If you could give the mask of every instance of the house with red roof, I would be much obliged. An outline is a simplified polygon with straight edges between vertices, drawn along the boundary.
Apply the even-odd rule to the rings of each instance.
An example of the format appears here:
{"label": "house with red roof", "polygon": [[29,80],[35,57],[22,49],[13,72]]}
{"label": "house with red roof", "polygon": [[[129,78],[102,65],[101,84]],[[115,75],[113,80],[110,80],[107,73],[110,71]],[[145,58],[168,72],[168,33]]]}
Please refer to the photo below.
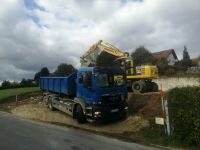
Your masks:
{"label": "house with red roof", "polygon": [[178,63],[178,58],[176,54],[174,49],[167,49],[169,50],[165,50],[157,52],[152,53],[153,57],[158,60],[159,60],[163,59],[168,61],[168,65],[169,65],[173,66],[177,61]]}
{"label": "house with red roof", "polygon": [[199,56],[195,58],[190,59],[192,60],[192,65],[195,66],[200,66],[200,56]]}

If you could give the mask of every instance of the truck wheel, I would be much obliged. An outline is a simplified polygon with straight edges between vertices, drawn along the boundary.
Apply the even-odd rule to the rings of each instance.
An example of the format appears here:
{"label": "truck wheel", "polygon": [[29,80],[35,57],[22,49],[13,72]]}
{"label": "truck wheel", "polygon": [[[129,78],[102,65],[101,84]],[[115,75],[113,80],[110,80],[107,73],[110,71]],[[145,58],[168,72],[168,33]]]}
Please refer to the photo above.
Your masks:
{"label": "truck wheel", "polygon": [[43,99],[43,104],[46,106],[48,106],[48,96],[43,96],[42,101]]}
{"label": "truck wheel", "polygon": [[76,110],[76,117],[79,124],[80,122],[80,124],[85,122],[85,115],[83,113],[82,107],[79,105],[77,105]]}
{"label": "truck wheel", "polygon": [[49,97],[48,100],[48,108],[53,111],[54,109],[53,105],[52,104],[52,99],[51,101],[52,97]]}
{"label": "truck wheel", "polygon": [[145,91],[145,82],[141,81],[136,81],[132,83],[132,91],[135,93],[141,93]]}
{"label": "truck wheel", "polygon": [[145,82],[146,90],[145,92],[151,92],[152,90],[152,82],[151,81],[147,81]]}
{"label": "truck wheel", "polygon": [[157,83],[153,82],[152,83],[152,92],[158,92],[158,87]]}

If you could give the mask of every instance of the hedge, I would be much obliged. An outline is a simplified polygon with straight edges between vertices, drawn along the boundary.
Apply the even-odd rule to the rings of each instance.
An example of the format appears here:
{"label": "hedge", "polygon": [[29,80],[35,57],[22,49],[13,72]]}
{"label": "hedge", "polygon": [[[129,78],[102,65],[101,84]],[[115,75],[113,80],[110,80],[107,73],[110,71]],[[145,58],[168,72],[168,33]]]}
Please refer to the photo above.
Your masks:
{"label": "hedge", "polygon": [[167,92],[168,104],[170,121],[172,134],[172,138],[178,142],[190,146],[195,146],[200,147],[200,87],[185,87],[181,88],[175,88]]}

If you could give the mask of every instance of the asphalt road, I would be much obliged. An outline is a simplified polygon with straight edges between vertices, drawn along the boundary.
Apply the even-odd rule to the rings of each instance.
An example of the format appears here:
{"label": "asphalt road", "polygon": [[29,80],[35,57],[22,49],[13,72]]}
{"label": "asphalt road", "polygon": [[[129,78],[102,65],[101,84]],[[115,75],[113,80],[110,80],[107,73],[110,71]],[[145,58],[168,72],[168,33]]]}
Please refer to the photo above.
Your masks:
{"label": "asphalt road", "polygon": [[0,112],[0,150],[152,150],[157,148],[149,147],[133,143],[125,142],[118,140],[102,136],[97,135],[83,131],[65,127],[62,127],[45,123],[36,122],[19,118],[7,113]]}

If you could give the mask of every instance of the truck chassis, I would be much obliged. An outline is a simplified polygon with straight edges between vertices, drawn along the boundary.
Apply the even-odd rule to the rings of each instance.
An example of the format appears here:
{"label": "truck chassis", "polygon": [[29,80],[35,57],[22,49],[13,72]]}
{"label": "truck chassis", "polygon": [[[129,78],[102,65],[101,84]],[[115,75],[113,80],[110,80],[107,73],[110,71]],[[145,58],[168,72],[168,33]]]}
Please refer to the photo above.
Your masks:
{"label": "truck chassis", "polygon": [[128,110],[127,104],[116,106],[118,105],[105,105],[107,106],[98,105],[86,106],[86,105],[81,99],[74,97],[76,98],[73,98],[62,96],[58,94],[53,94],[49,92],[44,92],[43,95],[43,101],[49,109],[53,111],[57,109],[71,116],[75,119],[77,119],[78,123],[85,123],[86,121],[91,122],[98,121],[107,120],[115,118],[122,118],[126,117],[126,114]]}

